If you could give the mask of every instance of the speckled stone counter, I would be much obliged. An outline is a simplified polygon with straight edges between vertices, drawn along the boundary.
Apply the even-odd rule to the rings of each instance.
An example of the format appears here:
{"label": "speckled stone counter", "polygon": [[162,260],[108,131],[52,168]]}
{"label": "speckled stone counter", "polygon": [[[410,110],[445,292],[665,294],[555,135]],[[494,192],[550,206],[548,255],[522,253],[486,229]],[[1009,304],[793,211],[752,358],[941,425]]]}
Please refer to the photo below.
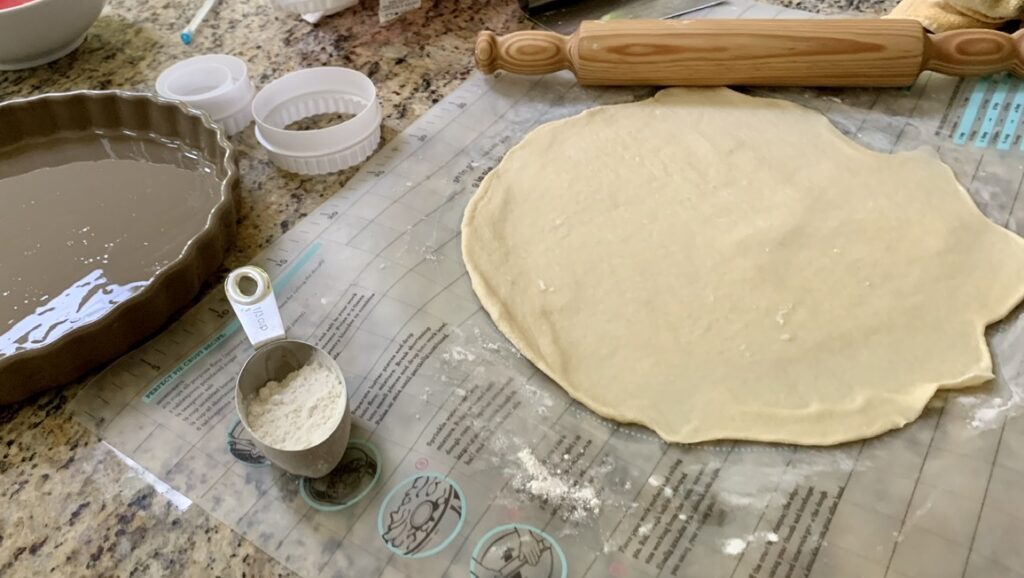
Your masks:
{"label": "speckled stone counter", "polygon": [[[376,2],[368,1],[313,26],[269,7],[268,0],[222,2],[207,20],[192,47],[184,47],[176,37],[199,0],[112,0],[82,47],[61,61],[28,71],[0,72],[0,99],[81,88],[149,89],[162,69],[177,60],[196,54],[219,52],[233,54],[247,61],[257,86],[301,67],[339,65],[361,70],[376,82],[384,110],[384,139],[391,138],[468,76],[473,35],[483,27],[505,32],[528,26],[512,0],[424,0],[422,8],[382,27],[376,20]],[[0,411],[0,496],[4,503],[0,517],[0,576],[271,576],[292,574],[247,541],[105,445],[70,416],[65,405],[81,388],[78,384]],[[237,241],[225,267],[241,265],[341,187],[353,171],[320,177],[300,177],[276,171],[256,144],[251,127],[232,139],[239,148],[242,200]],[[851,10],[877,15],[889,9],[891,0],[778,0],[779,4],[831,13]]]}
{"label": "speckled stone counter", "polygon": [[831,15],[842,14],[864,17],[880,16],[889,12],[897,4],[897,0],[760,0],[766,3],[773,4],[790,8]]}

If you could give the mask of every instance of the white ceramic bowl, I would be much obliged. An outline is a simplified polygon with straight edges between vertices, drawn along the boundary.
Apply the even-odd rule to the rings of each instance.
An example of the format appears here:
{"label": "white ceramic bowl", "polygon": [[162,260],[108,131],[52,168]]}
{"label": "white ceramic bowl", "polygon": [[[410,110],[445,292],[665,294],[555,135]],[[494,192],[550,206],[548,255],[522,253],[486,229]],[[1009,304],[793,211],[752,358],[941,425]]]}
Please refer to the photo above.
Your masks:
{"label": "white ceramic bowl", "polygon": [[62,57],[77,48],[83,41],[88,30],[99,16],[107,0],[35,0],[28,3],[0,11],[0,70],[15,70],[40,65]]}

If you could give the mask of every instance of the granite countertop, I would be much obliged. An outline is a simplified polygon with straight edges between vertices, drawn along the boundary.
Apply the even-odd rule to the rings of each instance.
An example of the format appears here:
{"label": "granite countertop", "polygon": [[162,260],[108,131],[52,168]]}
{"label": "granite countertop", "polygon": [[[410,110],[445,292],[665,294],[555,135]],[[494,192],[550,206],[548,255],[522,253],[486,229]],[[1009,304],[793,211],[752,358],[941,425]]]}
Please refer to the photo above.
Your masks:
{"label": "granite countertop", "polygon": [[[377,84],[384,112],[384,140],[394,136],[469,75],[472,40],[478,30],[487,28],[502,32],[528,26],[513,0],[424,0],[421,8],[387,25],[378,25],[375,2],[367,0],[314,26],[270,7],[268,1],[224,2],[209,16],[192,47],[184,47],[176,37],[199,0],[112,0],[80,49],[55,63],[27,71],[0,73],[0,99],[82,88],[149,89],[160,71],[177,60],[202,53],[230,53],[245,60],[258,87],[297,68],[325,65],[347,66],[364,72]],[[0,407],[0,494],[5,502],[0,522],[0,576],[77,575],[89,576],[202,575],[293,575],[266,554],[109,447],[71,417],[65,406],[82,388],[77,384],[12,407]],[[255,142],[251,126],[232,139],[240,150],[241,204],[238,238],[224,266],[240,266],[340,188],[354,171],[318,177],[300,177],[275,170]],[[775,0],[779,4],[823,12],[885,13],[893,0]]]}
{"label": "granite countertop", "polygon": [[868,17],[885,15],[897,4],[899,0],[760,0],[766,3],[801,10],[823,14],[841,14]]}

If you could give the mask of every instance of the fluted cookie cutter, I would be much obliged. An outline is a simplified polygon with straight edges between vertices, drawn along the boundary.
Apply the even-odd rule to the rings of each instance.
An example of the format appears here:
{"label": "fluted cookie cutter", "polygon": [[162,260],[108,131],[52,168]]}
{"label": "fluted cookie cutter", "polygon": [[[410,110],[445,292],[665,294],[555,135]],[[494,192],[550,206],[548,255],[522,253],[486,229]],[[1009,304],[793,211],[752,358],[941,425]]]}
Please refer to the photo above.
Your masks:
{"label": "fluted cookie cutter", "polygon": [[[295,71],[272,82],[257,93],[252,103],[252,112],[256,122],[256,139],[267,150],[272,161],[283,170],[303,174],[321,174],[339,171],[362,162],[372,154],[380,139],[382,114],[375,87],[368,77],[354,70],[338,67],[320,67]],[[339,113],[353,115],[350,119],[335,125],[315,130],[291,130],[284,128],[293,122],[316,114]]]}
{"label": "fluted cookie cutter", "polygon": [[342,11],[357,4],[359,0],[275,0],[274,3],[283,10],[302,15],[303,18],[312,23],[316,23],[322,17]]}
{"label": "fluted cookie cutter", "polygon": [[[306,342],[287,339],[269,276],[263,269],[253,266],[244,266],[231,272],[225,281],[226,294],[246,334],[256,351],[245,363],[236,381],[235,394],[236,408],[242,423],[251,434],[256,447],[274,464],[293,474],[313,478],[319,478],[329,473],[338,465],[345,453],[351,431],[351,415],[344,376],[333,358],[321,349]],[[342,388],[343,406],[337,417],[337,424],[326,438],[312,447],[299,450],[280,449],[262,441],[248,423],[248,408],[253,399],[268,381],[281,381],[289,374],[313,362],[319,362],[334,372]]]}
{"label": "fluted cookie cutter", "polygon": [[156,91],[163,97],[184,102],[189,105],[207,112],[213,120],[221,124],[229,135],[233,135],[246,127],[252,120],[252,109],[251,104],[255,94],[255,88],[249,77],[246,63],[232,55],[210,54],[191,58],[178,62],[164,70],[156,80]]}

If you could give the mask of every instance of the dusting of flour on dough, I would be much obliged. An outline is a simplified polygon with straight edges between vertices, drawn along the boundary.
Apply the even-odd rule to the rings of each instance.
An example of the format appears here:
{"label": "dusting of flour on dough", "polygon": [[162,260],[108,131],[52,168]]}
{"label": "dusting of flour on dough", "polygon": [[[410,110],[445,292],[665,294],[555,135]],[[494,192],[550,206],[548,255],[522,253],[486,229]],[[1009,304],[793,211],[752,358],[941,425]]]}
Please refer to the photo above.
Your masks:
{"label": "dusting of flour on dough", "polygon": [[287,375],[281,382],[270,381],[259,390],[248,407],[247,421],[255,436],[263,442],[275,448],[289,450],[299,450],[311,447],[325,440],[333,431],[344,408],[342,384],[333,370],[320,362],[313,362]]}

